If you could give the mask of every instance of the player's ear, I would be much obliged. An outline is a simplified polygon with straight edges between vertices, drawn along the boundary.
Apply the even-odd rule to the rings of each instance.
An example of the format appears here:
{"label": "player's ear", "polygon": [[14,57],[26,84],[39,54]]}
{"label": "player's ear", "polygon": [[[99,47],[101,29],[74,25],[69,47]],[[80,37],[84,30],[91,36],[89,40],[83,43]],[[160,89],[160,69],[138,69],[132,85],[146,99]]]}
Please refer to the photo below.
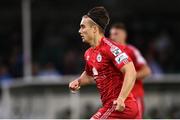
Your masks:
{"label": "player's ear", "polygon": [[95,34],[98,30],[98,28],[95,24],[93,27],[93,31]]}

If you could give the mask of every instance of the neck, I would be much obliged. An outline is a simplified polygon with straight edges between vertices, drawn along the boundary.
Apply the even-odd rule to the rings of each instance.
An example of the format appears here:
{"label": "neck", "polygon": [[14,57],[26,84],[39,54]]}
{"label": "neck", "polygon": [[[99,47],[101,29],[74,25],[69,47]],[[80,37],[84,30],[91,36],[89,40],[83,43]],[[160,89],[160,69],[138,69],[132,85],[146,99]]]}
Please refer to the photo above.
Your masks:
{"label": "neck", "polygon": [[100,35],[96,35],[92,41],[91,47],[92,46],[94,48],[99,45],[101,41],[99,40],[103,37],[105,36],[102,34],[98,34]]}

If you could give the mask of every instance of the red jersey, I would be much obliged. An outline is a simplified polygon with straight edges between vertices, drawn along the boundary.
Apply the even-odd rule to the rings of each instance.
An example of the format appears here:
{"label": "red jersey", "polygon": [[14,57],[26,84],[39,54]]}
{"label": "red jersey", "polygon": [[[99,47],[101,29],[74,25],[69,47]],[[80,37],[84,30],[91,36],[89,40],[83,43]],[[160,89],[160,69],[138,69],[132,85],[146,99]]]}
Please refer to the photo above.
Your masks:
{"label": "red jersey", "polygon": [[[138,49],[131,45],[126,45],[126,49],[125,50],[126,52],[132,60],[134,64],[136,71],[139,71],[143,65],[144,66],[146,63],[146,62],[144,58],[141,54]],[[132,90],[133,95],[136,97],[143,97],[144,95],[144,90],[142,80],[138,79],[139,80],[136,80],[135,84]]]}
{"label": "red jersey", "polygon": [[[96,82],[97,87],[100,94],[103,105],[104,106],[112,106],[112,102],[117,99],[121,90],[122,84],[123,84],[124,76],[121,72],[120,69],[126,64],[131,61],[130,57],[124,52],[125,47],[114,42],[113,41],[103,37],[100,41],[100,43],[97,47],[93,48],[92,47],[90,48],[86,51],[84,56],[86,61],[86,65],[85,70],[88,75],[93,77]],[[131,93],[126,100],[130,100],[135,100],[132,95]],[[126,103],[126,101],[125,100],[125,105]]]}

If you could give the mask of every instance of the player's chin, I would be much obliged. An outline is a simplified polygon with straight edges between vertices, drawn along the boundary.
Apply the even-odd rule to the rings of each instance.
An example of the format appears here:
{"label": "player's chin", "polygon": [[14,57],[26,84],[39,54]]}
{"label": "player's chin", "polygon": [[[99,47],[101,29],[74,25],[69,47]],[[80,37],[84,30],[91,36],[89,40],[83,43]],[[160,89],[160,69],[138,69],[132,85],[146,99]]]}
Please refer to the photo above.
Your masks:
{"label": "player's chin", "polygon": [[86,43],[87,43],[87,40],[84,38],[82,38],[82,41]]}
{"label": "player's chin", "polygon": [[82,42],[85,42],[85,39],[82,38]]}

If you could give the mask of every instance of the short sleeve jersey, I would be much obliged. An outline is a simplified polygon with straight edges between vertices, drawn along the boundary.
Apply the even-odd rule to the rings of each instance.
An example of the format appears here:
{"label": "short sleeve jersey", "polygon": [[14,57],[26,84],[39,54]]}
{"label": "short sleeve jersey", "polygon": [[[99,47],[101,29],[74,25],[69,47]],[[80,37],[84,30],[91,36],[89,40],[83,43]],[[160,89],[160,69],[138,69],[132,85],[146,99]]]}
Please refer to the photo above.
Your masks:
{"label": "short sleeve jersey", "polygon": [[[86,61],[86,63],[85,70],[88,75],[93,77],[96,82],[97,87],[101,96],[101,98],[103,105],[104,106],[112,104],[112,101],[118,98],[123,83],[124,77],[124,76],[120,70],[126,64],[132,61],[130,57],[125,53],[125,46],[120,45],[107,38],[103,37],[100,41],[100,43],[97,47],[93,48],[92,47],[88,49],[85,53],[84,58]],[[133,98],[131,93],[128,97],[128,99],[129,99]]]}

